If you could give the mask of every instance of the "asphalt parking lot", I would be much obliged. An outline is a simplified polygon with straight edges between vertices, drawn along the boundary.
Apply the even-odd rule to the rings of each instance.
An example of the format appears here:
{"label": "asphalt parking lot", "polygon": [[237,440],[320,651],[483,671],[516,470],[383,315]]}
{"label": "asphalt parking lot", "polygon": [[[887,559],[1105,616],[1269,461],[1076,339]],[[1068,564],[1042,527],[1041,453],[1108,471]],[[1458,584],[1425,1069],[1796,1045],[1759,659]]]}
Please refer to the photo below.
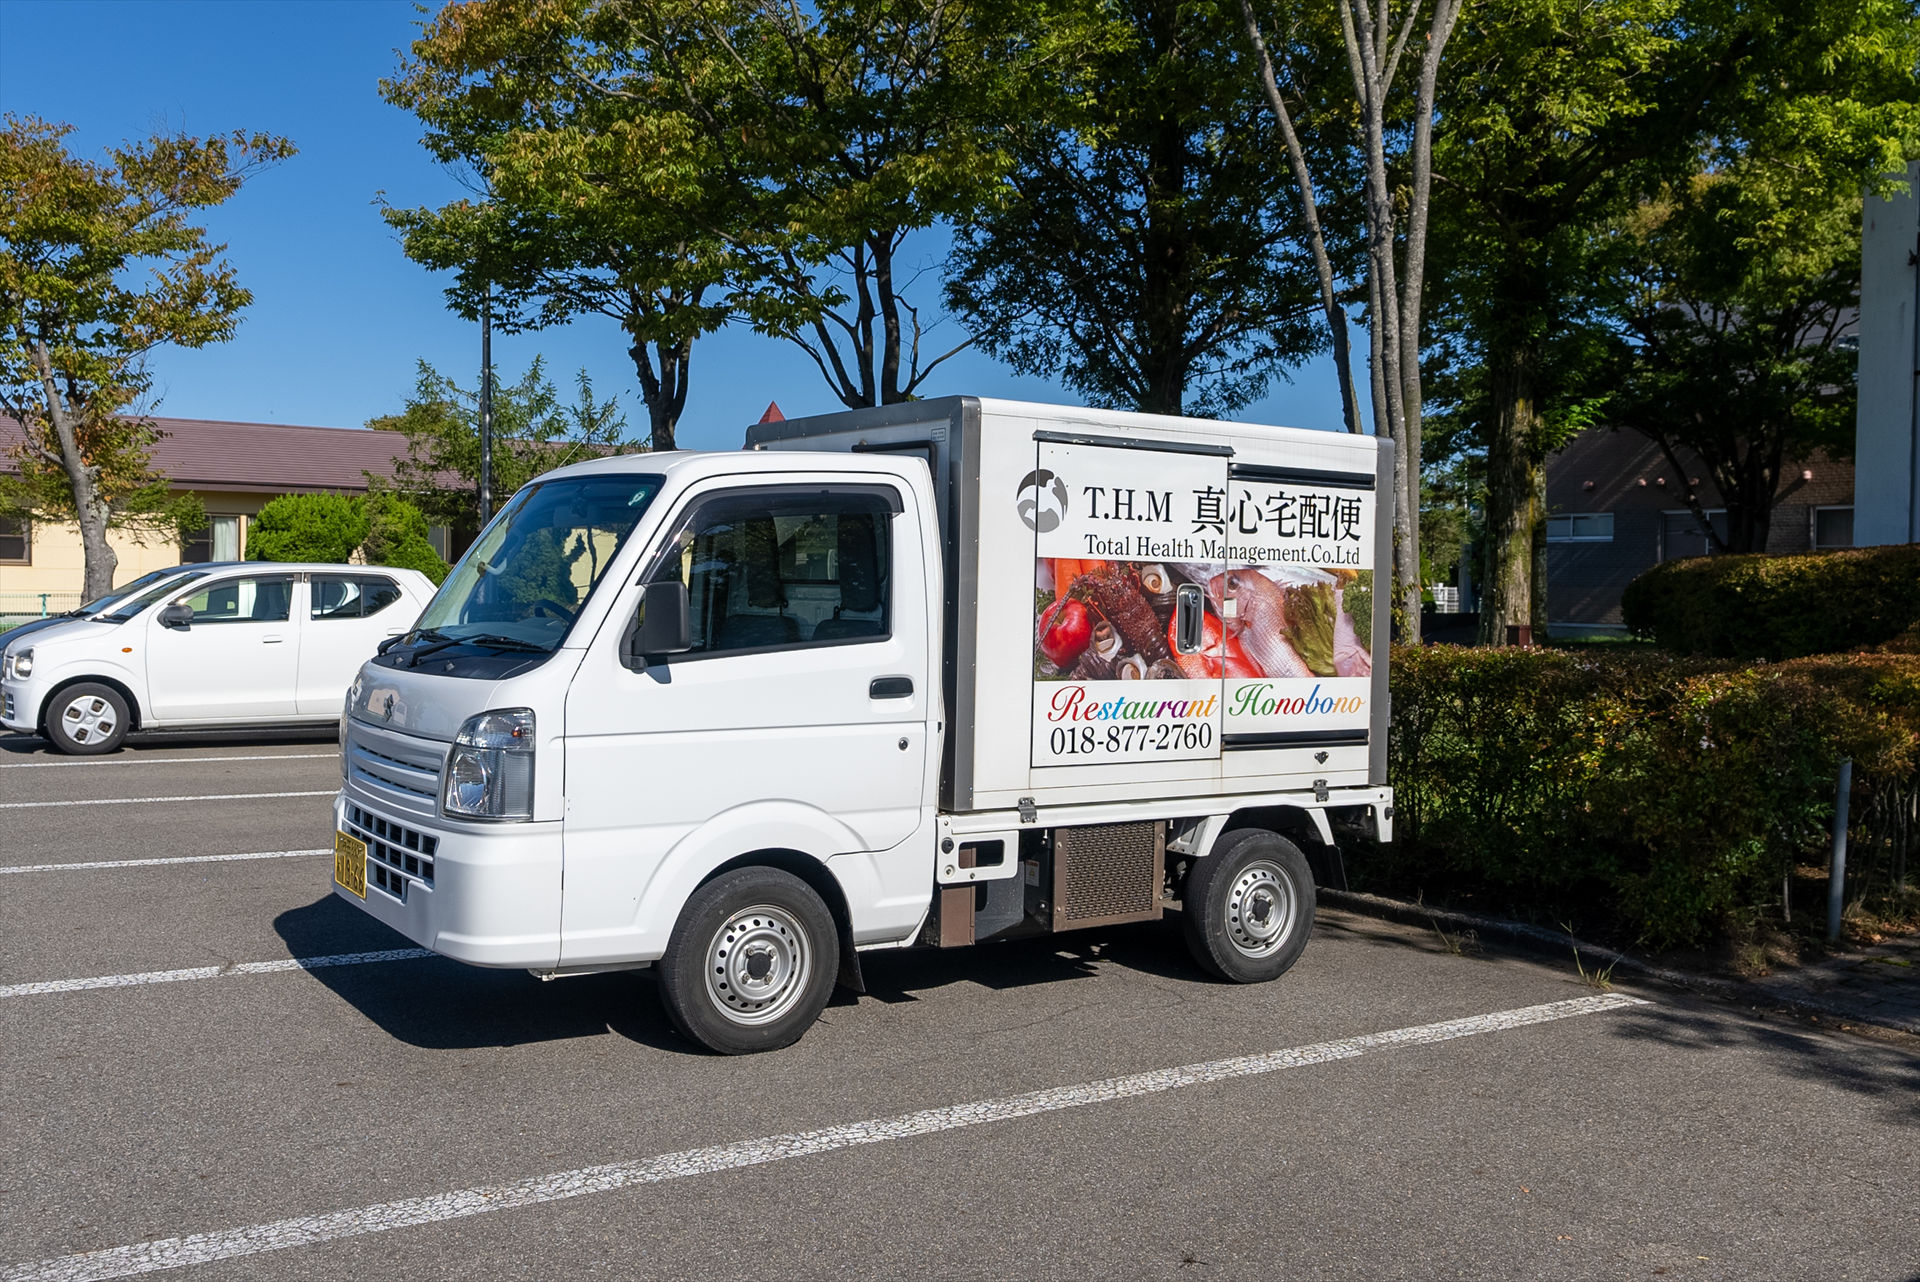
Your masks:
{"label": "asphalt parking lot", "polygon": [[869,996],[840,996],[797,1048],[743,1060],[697,1054],[661,1016],[649,977],[628,973],[545,982],[430,958],[329,894],[330,796],[340,777],[331,736],[147,741],[106,759],[55,758],[34,740],[0,738],[0,1278],[743,1278],[1920,1278],[1920,1042],[1849,1035],[1653,990],[1596,991],[1568,969],[1517,956],[1450,952],[1438,935],[1328,911],[1302,963],[1278,984],[1240,988],[1204,980],[1168,926],[1122,928],[973,950],[868,956]]}

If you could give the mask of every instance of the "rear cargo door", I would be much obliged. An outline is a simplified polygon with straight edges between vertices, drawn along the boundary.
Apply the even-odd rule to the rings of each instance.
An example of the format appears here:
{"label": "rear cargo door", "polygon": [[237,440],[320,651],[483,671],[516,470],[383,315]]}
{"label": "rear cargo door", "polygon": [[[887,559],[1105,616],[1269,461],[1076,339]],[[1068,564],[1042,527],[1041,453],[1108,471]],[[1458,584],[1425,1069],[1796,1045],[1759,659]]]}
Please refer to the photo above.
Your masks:
{"label": "rear cargo door", "polygon": [[1218,602],[1231,639],[1224,693],[1224,738],[1227,749],[1314,749],[1325,764],[1328,750],[1365,746],[1370,715],[1375,553],[1375,476],[1369,473],[1237,464],[1231,467],[1225,518],[1226,560]]}
{"label": "rear cargo door", "polygon": [[1233,649],[1218,604],[1224,583],[1229,448],[1222,446],[1127,442],[1041,433],[1037,440],[1035,468],[1023,484],[1018,510],[1035,535],[1032,766],[1048,768],[1151,762],[1218,760],[1222,751],[1224,681]]}

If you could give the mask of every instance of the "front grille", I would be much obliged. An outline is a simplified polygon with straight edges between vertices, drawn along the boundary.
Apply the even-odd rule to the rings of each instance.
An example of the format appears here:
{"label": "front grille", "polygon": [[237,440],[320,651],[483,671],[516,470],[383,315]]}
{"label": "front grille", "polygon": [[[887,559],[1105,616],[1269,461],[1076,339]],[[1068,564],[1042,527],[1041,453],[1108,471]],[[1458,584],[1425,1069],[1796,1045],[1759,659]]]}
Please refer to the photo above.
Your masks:
{"label": "front grille", "polygon": [[1164,825],[1154,821],[1066,828],[1056,831],[1054,845],[1054,928],[1061,929],[1157,918],[1161,914],[1160,895],[1164,865]]}
{"label": "front grille", "polygon": [[350,741],[348,755],[350,769],[363,780],[429,800],[438,800],[438,770],[407,762],[376,752],[364,744]]}
{"label": "front grille", "polygon": [[10,719],[15,718],[15,698],[11,692],[0,692],[0,715]]}
{"label": "front grille", "polygon": [[368,811],[350,803],[347,808],[347,824],[350,832],[367,845],[369,882],[404,903],[408,886],[416,882],[430,889],[434,883],[438,838]]}

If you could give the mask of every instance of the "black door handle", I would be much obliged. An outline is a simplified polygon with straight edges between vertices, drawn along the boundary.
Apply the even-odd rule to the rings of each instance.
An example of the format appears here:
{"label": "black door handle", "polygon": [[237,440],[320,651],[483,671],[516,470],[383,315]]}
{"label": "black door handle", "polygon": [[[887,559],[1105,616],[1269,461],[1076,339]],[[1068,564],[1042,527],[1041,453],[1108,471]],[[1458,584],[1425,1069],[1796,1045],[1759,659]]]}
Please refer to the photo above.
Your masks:
{"label": "black door handle", "polygon": [[914,691],[913,681],[908,677],[898,676],[876,678],[870,683],[869,696],[873,699],[894,699],[911,697]]}

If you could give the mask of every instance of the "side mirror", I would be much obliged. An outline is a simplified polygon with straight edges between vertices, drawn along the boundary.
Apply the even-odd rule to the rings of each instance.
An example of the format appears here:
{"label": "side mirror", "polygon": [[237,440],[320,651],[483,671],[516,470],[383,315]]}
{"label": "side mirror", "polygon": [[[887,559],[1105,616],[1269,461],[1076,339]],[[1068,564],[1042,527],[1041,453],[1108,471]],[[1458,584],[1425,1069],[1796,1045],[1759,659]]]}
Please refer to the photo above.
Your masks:
{"label": "side mirror", "polygon": [[163,607],[156,618],[162,626],[173,629],[189,630],[194,617],[192,608],[184,602],[175,602]]}
{"label": "side mirror", "polygon": [[687,651],[691,646],[690,603],[686,585],[676,580],[650,584],[645,587],[641,606],[634,623],[629,629],[622,659],[634,671],[644,670],[649,658]]}

